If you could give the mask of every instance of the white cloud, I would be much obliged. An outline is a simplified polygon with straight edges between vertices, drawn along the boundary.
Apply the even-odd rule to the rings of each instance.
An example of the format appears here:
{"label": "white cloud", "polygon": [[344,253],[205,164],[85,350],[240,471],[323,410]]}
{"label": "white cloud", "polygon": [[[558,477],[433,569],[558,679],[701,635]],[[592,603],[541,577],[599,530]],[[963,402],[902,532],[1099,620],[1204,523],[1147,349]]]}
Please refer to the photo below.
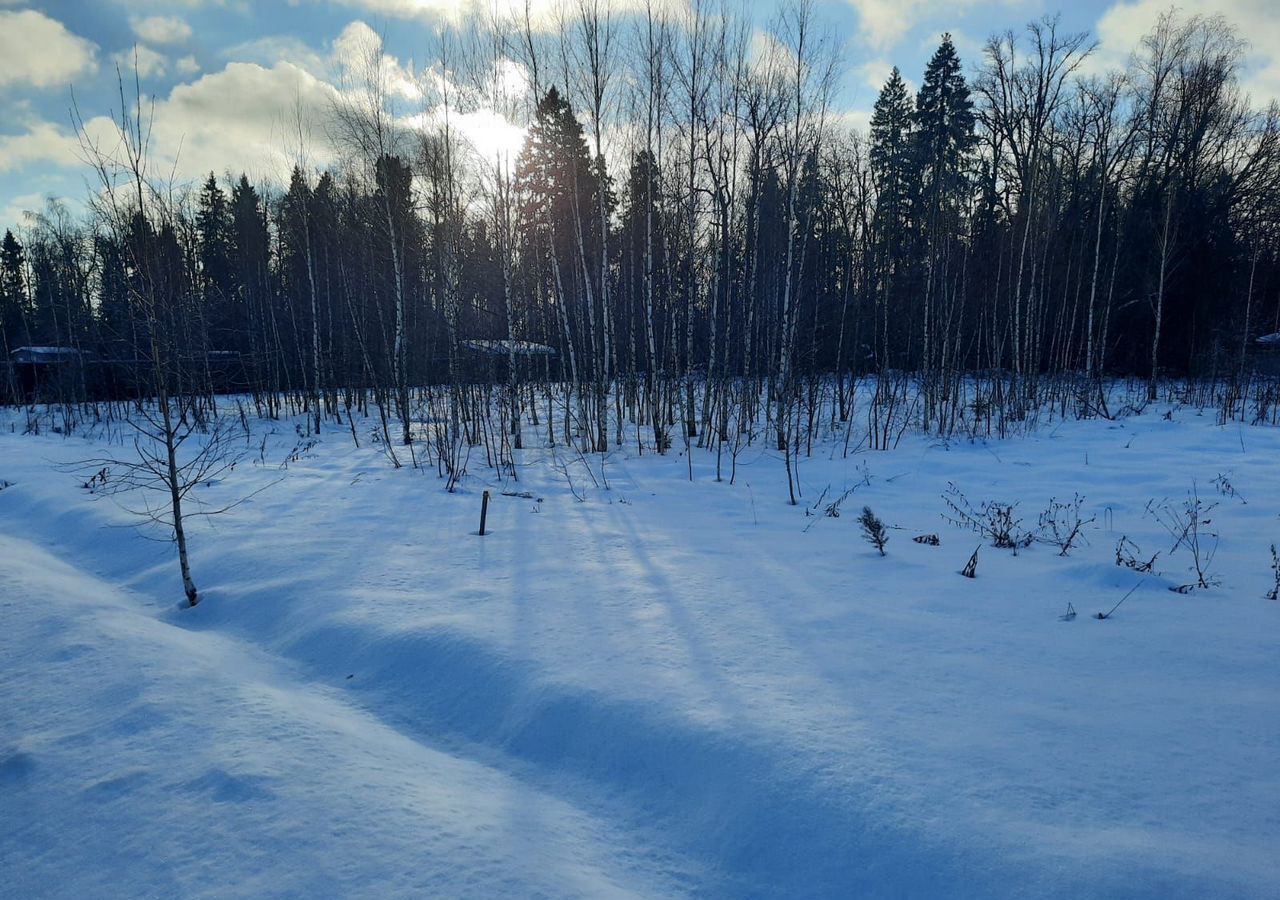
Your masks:
{"label": "white cloud", "polygon": [[[379,36],[363,22],[353,22],[321,53],[305,51],[305,45],[283,39],[259,39],[226,52],[238,55],[256,55],[262,62],[235,60],[173,88],[155,101],[151,125],[150,172],[165,176],[172,172],[181,180],[195,180],[210,172],[246,172],[252,178],[285,179],[299,149],[317,166],[331,165],[339,157],[324,128],[342,91],[359,92],[358,77],[347,87],[335,76],[369,50],[378,53],[392,97],[405,101],[397,122],[403,128],[438,126],[442,113],[430,96],[439,74],[431,70],[417,72],[412,64],[384,54]],[[17,133],[0,134],[0,173],[35,171],[42,167],[76,171],[84,164],[79,140],[70,126],[57,126],[27,110]],[[471,104],[485,102],[479,95],[464,97],[454,85],[453,126],[486,159],[498,152],[514,156],[523,139],[523,130],[498,112]],[[199,66],[192,55],[175,60],[145,45],[137,46],[139,73],[147,78],[166,70],[186,74]],[[119,140],[116,124],[107,115],[89,116],[84,126],[104,153],[112,153]],[[517,63],[503,66],[500,78],[506,88],[518,89],[526,76]],[[296,147],[295,103],[300,107],[313,144],[305,148]],[[121,54],[131,67],[133,49]]]}
{"label": "white cloud", "polygon": [[879,58],[857,66],[855,70],[862,85],[869,88],[873,91],[872,97],[877,96],[890,77],[894,64],[886,58]]}
{"label": "white cloud", "polygon": [[[195,179],[209,172],[246,172],[252,177],[284,177],[292,163],[290,136],[296,131],[290,120],[298,100],[305,118],[314,125],[328,117],[337,89],[293,65],[285,62],[269,68],[249,63],[230,63],[222,70],[173,88],[168,96],[155,102],[150,145],[150,171],[166,175],[173,170],[179,179]],[[71,130],[37,119],[21,134],[0,135],[0,173],[40,166],[75,168],[84,164],[79,139]],[[118,142],[117,124],[105,115],[87,119],[84,128],[101,151],[110,156]],[[329,163],[334,155],[322,144],[307,149],[317,163]]]}
{"label": "white cloud", "polygon": [[[985,42],[971,36],[962,30],[954,28],[947,30],[958,55],[964,64],[978,61],[983,53]],[[920,40],[919,48],[927,52],[931,57],[941,43],[943,31],[938,31],[926,35]]]}
{"label": "white cloud", "polygon": [[855,132],[864,135],[869,132],[872,113],[865,109],[851,109],[830,114],[830,126],[838,132]]}
{"label": "white cloud", "polygon": [[391,96],[402,100],[417,101],[423,97],[423,91],[411,62],[403,65],[397,58],[384,53],[382,37],[364,22],[356,20],[347,25],[332,44],[332,59],[338,69],[358,86],[364,74],[364,64],[371,54],[377,54],[380,59],[382,86]]}
{"label": "white cloud", "polygon": [[167,56],[145,45],[137,45],[129,50],[121,51],[113,56],[122,73],[132,74],[136,64],[136,70],[139,77],[145,79],[152,77],[161,77],[167,72],[169,61]]}
{"label": "white cloud", "polygon": [[77,143],[67,130],[46,121],[38,120],[29,124],[27,130],[21,133],[0,135],[0,173],[22,170],[32,164],[63,166],[78,164]]}
{"label": "white cloud", "polygon": [[[884,52],[891,49],[911,30],[930,20],[954,19],[957,14],[969,8],[980,5],[984,0],[846,0],[858,12],[860,31],[859,36],[864,43],[877,51]],[[999,0],[998,3],[985,2],[986,6],[1014,6],[1027,5],[1028,0]]]}
{"label": "white cloud", "polygon": [[30,193],[13,197],[0,211],[0,231],[23,223],[26,218],[26,214],[37,212],[42,209],[45,203],[45,196],[39,193]]}
{"label": "white cloud", "polygon": [[175,67],[180,74],[189,76],[200,71],[200,65],[194,55],[187,55],[177,60]]}
{"label": "white cloud", "polygon": [[34,10],[12,11],[0,11],[0,85],[27,84],[37,87],[68,84],[75,76],[95,72],[97,45],[72,33],[60,22]]}
{"label": "white cloud", "polygon": [[[297,100],[305,117],[314,123],[327,118],[336,89],[296,66],[284,61],[270,68],[248,63],[229,63],[222,71],[208,74],[189,84],[178,85],[155,109],[155,134],[158,153],[166,160],[177,158],[180,172],[190,175],[227,170],[262,175],[280,175],[289,165],[287,135],[293,130],[288,121]],[[320,148],[309,148],[315,156]]]}
{"label": "white cloud", "polygon": [[287,35],[270,35],[252,39],[221,50],[221,56],[229,61],[252,62],[269,67],[281,62],[290,62],[320,79],[328,76],[329,64],[325,57],[298,38]]}
{"label": "white cloud", "polygon": [[[556,22],[562,13],[571,15],[578,5],[570,0],[526,0],[506,0],[337,0],[344,5],[377,15],[407,19],[417,18],[456,23],[488,20],[496,13],[501,20],[523,22],[527,11],[531,23],[537,28],[544,28]],[[643,11],[646,7],[646,0],[610,0],[609,9],[614,13]],[[669,12],[688,10],[687,0],[654,0],[653,6]]]}
{"label": "white cloud", "polygon": [[239,11],[247,11],[248,4],[246,0],[115,0],[116,5],[131,9],[151,9],[159,7],[169,11],[176,6],[194,10],[204,7],[230,8]]}
{"label": "white cloud", "polygon": [[[1259,104],[1280,98],[1280,60],[1274,52],[1280,44],[1280,23],[1273,0],[1180,0],[1176,7],[1183,16],[1222,14],[1250,44],[1241,84]],[[1152,29],[1159,16],[1171,9],[1168,0],[1123,0],[1106,9],[1096,26],[1099,43],[1095,64],[1097,68],[1123,65],[1142,37]]]}
{"label": "white cloud", "polygon": [[[488,164],[498,157],[509,163],[516,159],[525,137],[525,129],[508,121],[504,116],[490,109],[478,109],[465,112],[452,114],[449,120],[452,129],[466,141],[480,158]],[[444,118],[440,109],[425,113],[420,113],[398,120],[404,127],[421,131],[433,130],[443,125]]]}
{"label": "white cloud", "polygon": [[164,45],[185,43],[191,36],[192,30],[189,24],[182,19],[174,16],[151,16],[143,18],[132,17],[129,22],[135,33],[141,40],[153,44]]}

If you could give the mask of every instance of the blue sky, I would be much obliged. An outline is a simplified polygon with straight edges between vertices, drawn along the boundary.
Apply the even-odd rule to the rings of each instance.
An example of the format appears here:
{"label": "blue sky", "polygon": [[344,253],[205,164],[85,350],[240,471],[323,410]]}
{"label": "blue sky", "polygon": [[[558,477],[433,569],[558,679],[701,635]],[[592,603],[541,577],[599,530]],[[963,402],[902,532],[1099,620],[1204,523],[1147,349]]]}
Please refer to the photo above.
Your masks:
{"label": "blue sky", "polygon": [[[407,80],[403,103],[410,112],[414,99],[408,81],[434,53],[434,36],[442,23],[465,21],[478,15],[470,0],[122,0],[0,0],[0,228],[20,222],[23,210],[41,206],[48,195],[77,199],[88,190],[69,116],[72,90],[84,118],[98,128],[118,105],[114,72],[119,60],[131,69],[135,48],[145,91],[156,98],[155,152],[184,179],[210,170],[244,169],[254,177],[276,177],[285,163],[282,138],[289,109],[297,102],[314,111],[322,110],[337,89],[336,66],[346,47],[360,39],[385,34],[384,53]],[[817,16],[844,48],[837,108],[855,122],[865,120],[878,86],[895,63],[913,85],[943,31],[952,31],[965,64],[973,65],[985,37],[1049,13],[1061,12],[1064,28],[1091,31],[1099,42],[1093,66],[1117,64],[1167,5],[1167,0],[1083,0],[1074,3],[1037,0],[817,0]],[[1274,0],[1181,0],[1183,11],[1225,14],[1252,42],[1244,84],[1259,100],[1280,96],[1280,67],[1266,50],[1280,46],[1280,28],[1270,10]],[[763,28],[773,4],[742,1]],[[557,0],[532,0],[536,12]],[[524,0],[496,0],[522,9]],[[489,140],[483,126],[477,124],[478,140]],[[623,9],[643,0],[616,0]],[[663,0],[673,7],[689,0]]]}

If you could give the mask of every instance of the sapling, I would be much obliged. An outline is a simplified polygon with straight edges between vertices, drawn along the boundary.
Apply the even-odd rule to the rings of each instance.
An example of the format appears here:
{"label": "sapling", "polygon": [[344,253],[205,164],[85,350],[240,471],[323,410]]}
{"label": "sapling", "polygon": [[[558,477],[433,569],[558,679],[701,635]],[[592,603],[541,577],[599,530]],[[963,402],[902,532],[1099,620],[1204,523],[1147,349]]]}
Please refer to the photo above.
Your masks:
{"label": "sapling", "polygon": [[1280,555],[1278,555],[1276,546],[1273,542],[1270,547],[1271,559],[1271,565],[1273,572],[1274,580],[1274,584],[1271,590],[1266,594],[1266,598],[1270,600],[1275,600],[1280,599]]}
{"label": "sapling", "polygon": [[961,572],[963,576],[972,579],[976,577],[976,570],[980,546],[976,548]]}
{"label": "sapling", "polygon": [[1216,507],[1217,503],[1207,503],[1199,497],[1195,484],[1181,504],[1165,500],[1159,504],[1148,504],[1147,513],[1166,529],[1174,541],[1170,553],[1183,549],[1187,550],[1192,559],[1191,569],[1196,577],[1196,582],[1170,588],[1175,592],[1188,593],[1196,589],[1206,589],[1219,583],[1209,570],[1215,556],[1218,543],[1218,534],[1208,529],[1212,522],[1209,513]]}
{"label": "sapling", "polygon": [[1084,499],[1078,492],[1070,502],[1061,502],[1052,497],[1047,509],[1040,514],[1038,540],[1056,546],[1060,549],[1059,556],[1068,556],[1071,550],[1082,544],[1088,543],[1082,532],[1095,521],[1096,515],[1085,519],[1081,517],[1081,509]]}
{"label": "sapling", "polygon": [[204,518],[224,513],[250,498],[252,494],[215,509],[201,502],[195,489],[209,486],[234,469],[242,455],[235,427],[228,419],[202,420],[193,407],[197,394],[176,394],[163,398],[163,404],[135,404],[136,432],[131,451],[75,462],[69,467],[85,476],[82,487],[91,494],[111,497],[136,496],[140,502],[121,507],[138,518],[140,524],[154,524],[169,530],[178,552],[184,592],[188,606],[196,606],[200,599],[189,566],[185,520],[194,514]]}
{"label": "sapling", "polygon": [[869,506],[864,506],[859,517],[859,521],[864,539],[869,543],[875,546],[881,556],[885,556],[885,546],[889,539],[886,528],[882,522],[874,513]]}
{"label": "sapling", "polygon": [[1024,531],[1021,525],[1022,520],[1016,516],[1016,504],[1007,504],[988,500],[975,509],[955,484],[951,483],[942,496],[951,513],[943,513],[944,519],[952,524],[975,532],[990,540],[996,548],[1017,550],[1029,546],[1035,539],[1035,533]]}

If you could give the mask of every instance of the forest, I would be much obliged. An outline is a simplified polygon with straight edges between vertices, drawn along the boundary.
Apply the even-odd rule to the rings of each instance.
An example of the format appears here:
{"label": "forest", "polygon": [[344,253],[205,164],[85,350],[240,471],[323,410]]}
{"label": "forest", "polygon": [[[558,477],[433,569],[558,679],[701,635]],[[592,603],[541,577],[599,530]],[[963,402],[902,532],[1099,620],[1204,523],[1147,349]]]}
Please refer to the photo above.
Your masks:
{"label": "forest", "polygon": [[[847,421],[855,382],[875,379],[870,443],[887,443],[903,415],[930,432],[1002,428],[1056,397],[1084,416],[1106,411],[1102,381],[1118,375],[1144,380],[1150,400],[1165,375],[1228,384],[1228,405],[1253,385],[1259,337],[1280,330],[1280,112],[1257,108],[1239,85],[1244,39],[1226,19],[1166,13],[1118,71],[1098,71],[1088,33],[1066,33],[1053,17],[989,38],[977,59],[964,61],[944,34],[913,94],[897,68],[888,73],[865,134],[834,110],[842,59],[836,38],[816,25],[812,0],[791,0],[763,26],[744,11],[699,1],[687,13],[617,13],[601,0],[576,0],[549,31],[519,17],[442,31],[423,74],[423,109],[404,110],[377,43],[345,67],[342,90],[321,122],[295,110],[284,143],[297,161],[283,186],[224,171],[190,184],[159,171],[148,158],[149,104],[134,75],[121,73],[115,142],[81,138],[93,190],[82,208],[56,200],[5,235],[0,253],[0,337],[7,360],[24,347],[72,348],[84,362],[43,396],[10,365],[0,390],[9,402],[86,400],[109,396],[208,398],[235,387],[270,412],[283,403],[309,412],[315,424],[377,409],[387,446],[411,444],[425,403],[457,441],[484,441],[498,463],[522,445],[522,418],[591,452],[622,442],[624,421],[643,424],[647,442],[661,453],[678,439],[722,441],[758,422],[782,450],[802,440],[829,405],[832,421]],[[482,109],[525,127],[516,158],[465,139],[455,121]],[[338,147],[339,162],[320,171],[306,162],[316,140]]]}

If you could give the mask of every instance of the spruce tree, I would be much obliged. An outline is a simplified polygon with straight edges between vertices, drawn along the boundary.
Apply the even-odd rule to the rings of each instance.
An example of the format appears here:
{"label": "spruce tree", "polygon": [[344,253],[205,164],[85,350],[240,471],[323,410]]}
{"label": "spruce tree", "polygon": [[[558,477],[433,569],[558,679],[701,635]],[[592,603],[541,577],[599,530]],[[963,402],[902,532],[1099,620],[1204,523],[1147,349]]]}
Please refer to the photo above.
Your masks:
{"label": "spruce tree", "polygon": [[597,215],[597,168],[591,161],[583,131],[569,102],[552,86],[540,101],[516,166],[516,188],[520,201],[520,219],[527,238],[524,265],[541,285],[540,294],[561,298],[553,312],[560,322],[549,326],[552,333],[559,331],[566,344],[571,377],[575,380],[593,374],[594,354],[588,344],[588,287],[583,279],[598,271],[599,235],[592,225]]}
{"label": "spruce tree", "polygon": [[570,248],[574,241],[573,222],[575,216],[586,228],[594,213],[598,186],[597,171],[590,158],[582,126],[574,114],[570,104],[553,85],[539,103],[524,146],[517,161],[517,186],[522,198],[522,217],[526,224],[545,230],[554,231],[557,249],[563,259],[571,259]]}
{"label": "spruce tree", "polygon": [[878,197],[875,211],[876,265],[881,306],[881,319],[877,329],[881,365],[909,365],[909,331],[914,311],[904,308],[916,295],[911,281],[918,269],[912,263],[915,253],[915,242],[912,230],[912,213],[918,179],[917,161],[912,134],[912,101],[898,68],[894,67],[876,102],[871,123],[869,162]]}
{"label": "spruce tree", "polygon": [[943,39],[926,68],[921,88],[917,95],[913,119],[915,140],[922,179],[922,192],[926,197],[935,195],[945,200],[954,199],[963,192],[966,162],[975,145],[973,104],[950,33],[943,35]]}
{"label": "spruce tree", "polygon": [[3,333],[7,350],[27,340],[27,320],[29,312],[24,273],[25,258],[24,249],[14,236],[11,230],[6,230],[0,248],[0,329]]}
{"label": "spruce tree", "polygon": [[225,342],[225,332],[233,326],[232,315],[236,283],[232,260],[231,222],[227,198],[211,172],[201,188],[196,215],[196,224],[200,270],[198,281],[205,319],[213,335],[213,344]]}
{"label": "spruce tree", "polygon": [[870,129],[871,142],[870,155],[871,170],[876,180],[879,200],[877,212],[887,236],[897,237],[892,232],[906,227],[910,212],[914,166],[912,133],[913,105],[899,70],[895,65],[875,104]]}
{"label": "spruce tree", "polygon": [[946,34],[927,66],[913,115],[913,138],[919,181],[919,208],[916,221],[923,246],[924,290],[920,293],[923,310],[923,364],[928,370],[941,363],[946,330],[957,319],[950,276],[953,249],[962,229],[962,208],[968,187],[969,159],[975,144],[973,105],[950,34]]}
{"label": "spruce tree", "polygon": [[4,355],[0,365],[5,375],[4,380],[0,385],[0,402],[16,402],[19,398],[17,384],[12,379],[13,369],[8,364],[11,351],[27,342],[27,317],[25,284],[23,275],[24,251],[10,230],[6,230],[0,249],[0,350]]}
{"label": "spruce tree", "polygon": [[274,328],[262,327],[272,321],[269,271],[270,241],[266,218],[260,196],[245,175],[233,187],[230,200],[232,265],[236,284],[235,300],[229,305],[222,323],[224,331],[214,339],[218,349],[260,350],[245,339],[251,332],[251,323],[260,326],[253,332],[261,342],[265,334],[274,334],[278,342],[278,320]]}

